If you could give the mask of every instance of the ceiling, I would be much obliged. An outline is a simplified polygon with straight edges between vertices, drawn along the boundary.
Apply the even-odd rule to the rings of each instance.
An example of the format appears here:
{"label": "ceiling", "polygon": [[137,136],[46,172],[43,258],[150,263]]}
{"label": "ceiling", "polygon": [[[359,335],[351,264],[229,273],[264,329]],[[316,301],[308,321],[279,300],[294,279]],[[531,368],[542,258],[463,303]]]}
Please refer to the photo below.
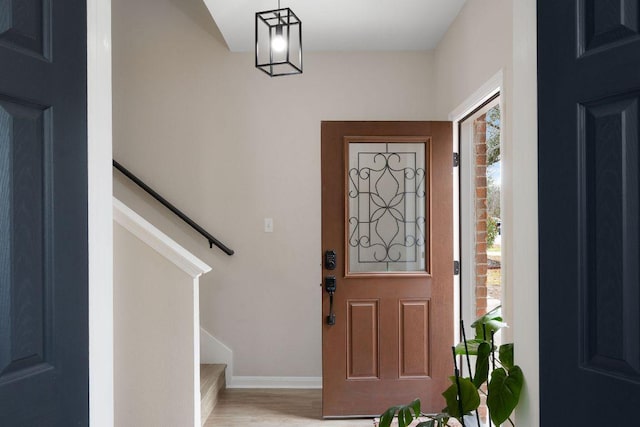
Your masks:
{"label": "ceiling", "polygon": [[[302,22],[304,51],[392,51],[425,50],[434,49],[464,4],[464,0],[281,0],[281,8],[290,7]],[[267,10],[277,9],[278,0],[204,0],[213,18],[232,52],[245,52],[254,50],[255,13]]]}

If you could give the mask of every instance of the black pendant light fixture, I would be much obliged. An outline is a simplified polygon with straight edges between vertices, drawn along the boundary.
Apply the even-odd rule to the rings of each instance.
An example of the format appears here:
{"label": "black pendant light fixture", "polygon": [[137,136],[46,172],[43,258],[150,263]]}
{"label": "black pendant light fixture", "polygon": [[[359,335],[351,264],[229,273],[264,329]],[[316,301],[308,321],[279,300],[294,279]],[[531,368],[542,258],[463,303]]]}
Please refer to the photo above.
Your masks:
{"label": "black pendant light fixture", "polygon": [[280,1],[278,0],[278,9],[255,13],[255,66],[272,77],[296,74],[303,73],[302,60],[302,24],[299,18],[294,14],[290,8],[280,8]]}

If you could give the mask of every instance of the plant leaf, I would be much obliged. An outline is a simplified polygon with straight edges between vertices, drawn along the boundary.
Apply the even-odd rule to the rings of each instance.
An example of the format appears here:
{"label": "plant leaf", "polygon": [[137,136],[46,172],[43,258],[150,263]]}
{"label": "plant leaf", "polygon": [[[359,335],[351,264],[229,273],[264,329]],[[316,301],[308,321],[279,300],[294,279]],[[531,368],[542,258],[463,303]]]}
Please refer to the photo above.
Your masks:
{"label": "plant leaf", "polygon": [[409,407],[406,407],[405,418],[405,420],[408,427],[412,422],[414,418]]}
{"label": "plant leaf", "polygon": [[390,427],[391,423],[392,422],[396,412],[399,408],[398,406],[395,406],[388,409],[381,415],[379,423],[379,427]]}
{"label": "plant leaf", "polygon": [[405,409],[407,409],[403,406],[398,410],[397,417],[398,423],[398,427],[406,427],[405,416]]}
{"label": "plant leaf", "polygon": [[438,426],[443,426],[448,425],[448,422],[451,416],[447,413],[438,413],[440,414],[431,415],[430,417],[436,420]]}
{"label": "plant leaf", "polygon": [[437,413],[433,414],[423,414],[421,415],[430,419],[421,422],[415,427],[437,427],[446,426],[450,418],[450,415],[446,413]]}
{"label": "plant leaf", "polygon": [[492,319],[477,323],[478,322],[474,322],[476,333],[476,339],[480,339],[484,340],[484,334],[483,325],[485,325],[486,331],[486,340],[489,341],[491,336],[491,332],[496,332],[503,328],[509,326],[502,321],[501,317],[496,319]]}
{"label": "plant leaf", "polygon": [[483,383],[487,381],[489,373],[489,360],[491,353],[491,345],[486,342],[482,342],[478,347],[477,352],[475,372],[473,380],[473,383],[476,388],[480,388]]}
{"label": "plant leaf", "polygon": [[[490,340],[491,332],[496,332],[502,328],[509,326],[503,322],[503,318],[501,316],[501,311],[499,306],[497,308],[487,313],[483,316],[474,321],[471,326],[475,328],[476,334],[476,339],[483,339]],[[483,325],[486,325],[486,337],[484,337]]]}
{"label": "plant leaf", "polygon": [[398,415],[398,421],[399,427],[406,427],[410,425],[413,420],[413,415],[412,417],[411,412],[408,406],[404,406],[399,410]]}
{"label": "plant leaf", "polygon": [[398,423],[398,427],[406,427],[410,425],[414,418],[418,418],[421,414],[420,409],[421,404],[419,399],[416,399],[407,405],[392,406],[381,415],[379,423],[379,427],[390,427],[390,426],[397,412]]}
{"label": "plant leaf", "polygon": [[416,398],[415,400],[411,402],[408,406],[411,408],[412,408],[414,415],[415,418],[418,418],[420,416],[421,412],[421,403],[420,399]]}
{"label": "plant leaf", "polygon": [[488,387],[487,405],[490,411],[492,420],[497,426],[506,421],[518,403],[524,379],[521,369],[517,366],[513,366],[508,372],[503,368],[499,368],[493,371]]}
{"label": "plant leaf", "polygon": [[464,415],[478,408],[480,401],[480,397],[476,388],[469,378],[459,378],[462,407],[462,415],[460,412],[460,406],[458,396],[458,389],[455,376],[450,377],[453,384],[444,392],[442,394],[446,400],[447,406],[444,411],[453,417],[459,419]]}
{"label": "plant leaf", "polygon": [[509,371],[514,365],[514,348],[513,343],[507,343],[509,344],[504,344],[500,346],[499,351],[499,359],[503,366]]}
{"label": "plant leaf", "polygon": [[456,345],[455,350],[456,354],[463,356],[467,354],[466,349],[468,349],[468,355],[478,355],[478,348],[482,343],[486,343],[487,341],[480,339],[473,339],[471,340],[467,340],[467,345],[465,350],[465,342],[461,342]]}

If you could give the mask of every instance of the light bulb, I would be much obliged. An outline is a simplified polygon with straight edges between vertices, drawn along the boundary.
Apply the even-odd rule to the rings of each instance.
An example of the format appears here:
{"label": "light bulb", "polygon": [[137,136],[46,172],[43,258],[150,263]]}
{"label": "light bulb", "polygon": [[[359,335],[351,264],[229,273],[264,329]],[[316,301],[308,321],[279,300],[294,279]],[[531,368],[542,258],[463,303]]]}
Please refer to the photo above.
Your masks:
{"label": "light bulb", "polygon": [[275,36],[272,41],[272,50],[275,52],[282,52],[286,50],[287,45],[286,41],[282,35],[278,35],[280,36]]}
{"label": "light bulb", "polygon": [[285,51],[287,47],[287,43],[283,35],[283,29],[281,25],[277,26],[275,31],[275,35],[272,40],[271,46],[273,51],[279,53]]}

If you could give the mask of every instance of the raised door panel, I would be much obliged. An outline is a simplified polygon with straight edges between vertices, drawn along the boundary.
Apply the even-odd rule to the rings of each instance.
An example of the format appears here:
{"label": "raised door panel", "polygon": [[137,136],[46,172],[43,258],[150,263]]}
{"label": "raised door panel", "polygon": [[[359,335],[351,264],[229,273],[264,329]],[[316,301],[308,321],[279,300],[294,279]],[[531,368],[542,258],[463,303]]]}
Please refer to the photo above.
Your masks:
{"label": "raised door panel", "polygon": [[50,28],[51,14],[49,0],[0,0],[0,44],[38,57],[49,58],[50,54]]}
{"label": "raised door panel", "polygon": [[380,350],[378,345],[379,329],[379,319],[378,300],[353,300],[347,302],[347,379],[372,379],[379,378],[380,367],[379,364],[379,356]]}
{"label": "raised door panel", "polygon": [[598,48],[617,44],[640,38],[640,9],[637,0],[580,0],[579,22],[580,40],[579,53],[582,54]]}
{"label": "raised door panel", "polygon": [[46,242],[50,240],[50,225],[47,199],[51,198],[47,186],[51,181],[46,171],[50,169],[50,158],[47,154],[49,119],[48,110],[44,107],[0,99],[0,163],[0,199],[10,202],[0,204],[0,229],[2,233],[0,257],[0,306],[5,309],[0,310],[0,383],[8,381],[26,373],[33,374],[34,369],[48,369],[47,357],[50,353],[50,342],[46,341],[51,324],[50,288],[51,280]]}
{"label": "raised door panel", "polygon": [[638,167],[640,160],[638,147],[639,133],[638,95],[620,99],[611,99],[580,106],[580,147],[581,151],[580,180],[582,187],[582,202],[579,213],[580,222],[581,276],[580,284],[583,297],[581,308],[582,350],[582,367],[636,381],[640,380],[640,277],[640,221],[639,212],[640,185]]}
{"label": "raised door panel", "polygon": [[399,303],[399,336],[400,342],[399,351],[400,369],[399,376],[402,378],[425,378],[430,376],[430,363],[429,359],[430,349],[430,333],[429,329],[430,325],[429,318],[430,313],[428,300],[401,300]]}

